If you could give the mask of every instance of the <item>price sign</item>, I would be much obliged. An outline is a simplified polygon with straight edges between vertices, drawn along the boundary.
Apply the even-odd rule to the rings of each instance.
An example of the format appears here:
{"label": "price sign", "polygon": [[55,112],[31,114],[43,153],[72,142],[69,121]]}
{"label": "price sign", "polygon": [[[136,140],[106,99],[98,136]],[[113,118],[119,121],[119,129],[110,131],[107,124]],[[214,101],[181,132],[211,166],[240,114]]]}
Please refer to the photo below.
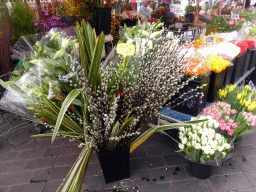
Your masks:
{"label": "price sign", "polygon": [[206,37],[205,40],[206,43],[213,43],[215,40],[215,38],[213,37]]}
{"label": "price sign", "polygon": [[133,44],[125,43],[119,43],[117,46],[116,50],[118,54],[124,55],[125,56],[130,55],[134,55],[135,51],[135,46]]}
{"label": "price sign", "polygon": [[249,83],[249,87],[251,88],[252,91],[254,88],[254,84],[251,80]]}
{"label": "price sign", "polygon": [[179,29],[183,28],[183,23],[175,23],[175,28],[178,28]]}
{"label": "price sign", "polygon": [[239,14],[231,14],[231,18],[235,19],[239,19]]}

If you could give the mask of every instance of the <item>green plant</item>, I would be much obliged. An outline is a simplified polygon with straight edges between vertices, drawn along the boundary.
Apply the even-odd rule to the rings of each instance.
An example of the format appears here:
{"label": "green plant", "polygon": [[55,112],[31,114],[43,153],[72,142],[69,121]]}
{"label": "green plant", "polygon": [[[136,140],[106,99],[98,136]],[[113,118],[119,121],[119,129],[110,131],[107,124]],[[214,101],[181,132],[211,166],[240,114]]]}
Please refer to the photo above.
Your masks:
{"label": "green plant", "polygon": [[20,2],[22,1],[19,0],[15,1],[15,6],[13,7],[12,14],[14,18],[14,37],[16,41],[20,36],[22,36],[33,33],[34,29],[34,23],[31,21],[34,17],[35,16],[33,11],[29,6],[26,1],[24,2]]}
{"label": "green plant", "polygon": [[[137,67],[133,62],[127,63],[124,58],[120,61],[122,65],[113,63],[104,69],[101,68],[101,57],[104,44],[104,35],[102,34],[96,39],[95,31],[84,20],[76,28],[80,50],[80,56],[79,60],[73,60],[71,51],[69,45],[71,40],[67,39],[62,42],[60,49],[58,43],[52,44],[51,48],[57,51],[45,51],[45,44],[38,45],[37,52],[32,55],[40,58],[29,61],[37,67],[60,67],[70,72],[68,76],[60,74],[57,82],[61,82],[61,79],[66,79],[72,89],[66,97],[64,101],[58,102],[44,93],[45,86],[38,89],[33,89],[28,94],[22,90],[24,83],[19,87],[11,87],[22,94],[27,100],[31,99],[31,95],[39,96],[36,105],[34,103],[30,109],[34,111],[34,115],[41,117],[41,123],[54,128],[52,133],[37,135],[33,137],[48,136],[52,136],[52,143],[57,136],[67,136],[81,143],[80,145],[84,147],[78,158],[67,175],[59,189],[63,191],[80,191],[82,186],[88,164],[93,150],[111,150],[120,148],[127,146],[131,148],[131,152],[140,144],[157,131],[161,131],[179,126],[185,126],[195,124],[201,121],[196,121],[171,124],[158,127],[151,125],[151,127],[143,133],[141,131],[147,127],[149,121],[159,110],[159,108],[187,82],[177,85],[177,81],[181,80],[184,75],[184,67],[185,61],[177,56],[181,48],[177,38],[174,42],[165,41],[165,39],[159,40],[152,50],[146,50],[145,55],[141,56]],[[8,89],[8,84],[0,80],[1,85]],[[46,57],[51,53],[50,60],[41,57]],[[58,36],[54,35],[51,40]]]}

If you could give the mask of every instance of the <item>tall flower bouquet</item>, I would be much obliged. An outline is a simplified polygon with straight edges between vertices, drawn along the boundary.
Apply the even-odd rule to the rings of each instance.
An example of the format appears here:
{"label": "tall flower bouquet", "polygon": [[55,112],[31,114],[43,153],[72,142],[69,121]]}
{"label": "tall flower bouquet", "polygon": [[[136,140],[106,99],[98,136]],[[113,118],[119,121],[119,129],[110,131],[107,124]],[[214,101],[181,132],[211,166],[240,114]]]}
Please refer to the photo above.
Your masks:
{"label": "tall flower bouquet", "polygon": [[[17,95],[24,101],[23,105],[28,107],[35,113],[33,114],[42,120],[38,122],[53,128],[53,133],[49,133],[41,135],[36,135],[33,137],[48,136],[52,136],[52,143],[57,136],[67,136],[79,142],[84,147],[77,160],[60,187],[64,191],[80,191],[91,155],[94,150],[100,153],[122,149],[129,146],[131,152],[156,131],[161,131],[179,126],[186,126],[201,122],[199,120],[150,128],[144,132],[149,120],[158,112],[162,105],[174,95],[178,90],[184,86],[187,82],[179,84],[187,69],[185,60],[181,57],[176,57],[182,48],[178,42],[180,40],[175,38],[175,44],[162,38],[158,39],[156,46],[149,50],[146,50],[144,55],[141,56],[138,63],[128,62],[123,58],[120,63],[112,63],[105,68],[101,68],[101,58],[104,42],[104,36],[102,33],[96,40],[96,35],[94,31],[84,20],[81,24],[76,26],[76,30],[80,48],[79,52],[80,57],[76,58],[76,54],[71,45],[71,40],[67,38],[61,43],[61,47],[57,52],[45,51],[43,43],[38,51],[39,52],[34,54],[33,66],[20,78],[24,80],[25,76],[31,76],[30,70],[35,70],[32,77],[40,77],[35,81],[24,81],[18,84],[13,81],[11,85],[0,81],[0,83],[10,91],[15,91]],[[66,91],[67,95],[61,95],[65,92],[60,82],[67,85],[71,90]],[[45,81],[52,85],[52,89],[45,87]],[[122,70],[118,70],[120,66],[125,66]],[[58,33],[51,38],[58,38]],[[60,89],[53,89],[59,85]],[[54,81],[56,75],[59,77]],[[41,91],[46,89],[46,93]]]}

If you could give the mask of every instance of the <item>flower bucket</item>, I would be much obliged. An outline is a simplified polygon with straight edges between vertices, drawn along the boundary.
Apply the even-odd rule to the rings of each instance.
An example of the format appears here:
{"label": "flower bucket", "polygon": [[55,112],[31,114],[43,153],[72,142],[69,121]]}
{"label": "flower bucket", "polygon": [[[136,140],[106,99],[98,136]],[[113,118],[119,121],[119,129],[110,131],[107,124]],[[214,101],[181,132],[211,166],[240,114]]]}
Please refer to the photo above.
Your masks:
{"label": "flower bucket", "polygon": [[136,19],[132,20],[130,19],[126,19],[122,21],[121,22],[121,26],[124,26],[124,22],[125,23],[127,27],[131,27],[136,25],[137,24],[137,20]]}
{"label": "flower bucket", "polygon": [[227,67],[224,81],[224,86],[226,86],[230,84],[231,80],[234,67],[234,64],[232,63],[229,64],[231,65]]}
{"label": "flower bucket", "polygon": [[[170,106],[174,106],[178,104],[178,103],[182,103],[181,104],[177,106],[172,108],[173,110],[187,114],[194,116],[198,116],[202,111],[204,107],[205,109],[206,104],[208,89],[209,89],[210,75],[207,76],[204,76],[202,80],[201,81],[197,81],[193,80],[194,81],[189,81],[188,85],[184,86],[177,94],[175,94],[169,102],[173,102],[171,101],[177,98],[177,100]],[[188,98],[195,95],[198,92],[205,94],[202,97],[202,95],[188,99],[189,100],[184,101],[184,99]],[[206,86],[205,86],[199,90],[195,88],[204,84],[206,84]],[[179,98],[183,93],[188,93],[185,97]],[[193,89],[195,91],[190,91]],[[184,80],[181,81],[185,81],[185,78]]]}
{"label": "flower bucket", "polygon": [[239,79],[241,76],[241,72],[243,68],[243,66],[245,59],[246,54],[245,54],[240,57],[236,57],[233,62],[234,63],[234,67],[232,76],[231,80],[231,84],[235,84]]}
{"label": "flower bucket", "polygon": [[212,174],[213,166],[205,164],[200,163],[198,162],[194,162],[190,161],[189,164],[189,169],[191,173],[192,176],[199,179],[208,179]]}
{"label": "flower bucket", "polygon": [[217,96],[217,94],[218,90],[222,88],[224,83],[225,76],[226,70],[221,71],[223,72],[218,73],[212,72],[210,76],[209,91],[208,89],[207,101],[210,102],[214,102],[216,100]]}
{"label": "flower bucket", "polygon": [[105,36],[106,35],[110,34],[111,30],[111,8],[97,8],[97,14],[95,20],[96,25],[95,28],[96,34],[98,37],[101,33],[102,32],[103,32]]}
{"label": "flower bucket", "polygon": [[130,177],[130,148],[128,147],[124,147],[124,148],[111,151],[99,151],[98,156],[101,166],[104,178],[106,183],[110,183],[116,181]]}
{"label": "flower bucket", "polygon": [[248,71],[252,69],[254,66],[255,68],[256,58],[256,49],[252,49],[254,50],[250,50],[252,51],[250,60],[248,68]]}
{"label": "flower bucket", "polygon": [[242,70],[241,76],[245,75],[248,70],[249,65],[251,57],[252,50],[247,50],[247,52],[245,54],[245,58]]}

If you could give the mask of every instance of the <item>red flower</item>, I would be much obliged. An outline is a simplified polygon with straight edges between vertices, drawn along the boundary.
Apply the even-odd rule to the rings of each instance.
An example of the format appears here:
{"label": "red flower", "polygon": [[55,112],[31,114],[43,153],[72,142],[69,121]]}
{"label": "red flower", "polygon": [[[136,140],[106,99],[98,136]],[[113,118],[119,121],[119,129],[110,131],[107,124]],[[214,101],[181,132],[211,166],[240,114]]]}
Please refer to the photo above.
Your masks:
{"label": "red flower", "polygon": [[246,43],[247,41],[247,48],[248,50],[253,49],[255,49],[255,42],[251,40],[247,40]]}
{"label": "red flower", "polygon": [[234,41],[230,41],[239,47],[241,48],[241,50],[238,56],[239,57],[243,55],[247,50],[247,42],[245,41],[240,41],[240,42],[233,40]]}

